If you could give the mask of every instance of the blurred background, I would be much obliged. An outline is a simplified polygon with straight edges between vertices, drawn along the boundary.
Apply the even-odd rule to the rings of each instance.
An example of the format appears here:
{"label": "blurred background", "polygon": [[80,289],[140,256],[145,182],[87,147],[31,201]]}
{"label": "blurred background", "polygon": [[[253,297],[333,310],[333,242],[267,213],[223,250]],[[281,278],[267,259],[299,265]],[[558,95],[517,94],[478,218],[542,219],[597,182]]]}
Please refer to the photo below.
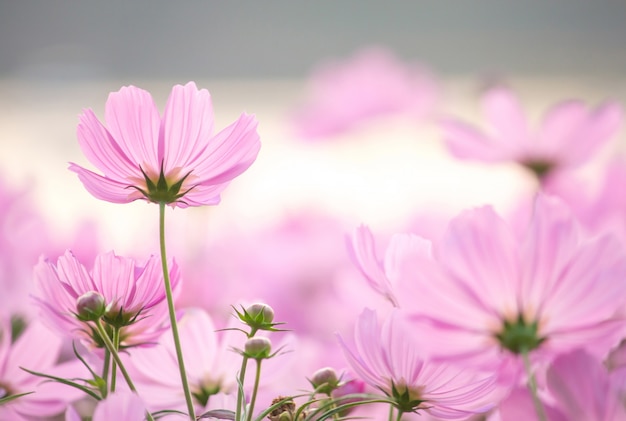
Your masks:
{"label": "blurred background", "polygon": [[185,235],[179,242],[187,246],[237,230],[245,233],[304,213],[330,215],[342,221],[340,235],[363,222],[380,231],[398,230],[425,213],[453,214],[466,207],[489,203],[505,210],[521,192],[532,191],[536,186],[523,170],[513,165],[485,166],[453,159],[441,144],[441,135],[433,119],[390,115],[309,140],[294,127],[294,115],[313,99],[311,79],[329,63],[348,62],[371,47],[384,51],[402,65],[417,65],[437,84],[437,115],[452,115],[480,122],[479,96],[483,89],[493,83],[506,83],[517,91],[533,122],[555,102],[575,97],[596,104],[603,99],[626,99],[626,3],[622,1],[597,1],[505,2],[497,0],[462,2],[421,1],[388,3],[371,0],[293,2],[289,1],[197,1],[111,0],[104,2],[5,0],[0,2],[0,173],[9,187],[28,191],[59,239],[76,228],[79,220],[98,220],[100,248],[129,252],[146,243],[156,251],[157,208],[142,202],[124,206],[101,202],[88,195],[74,174],[66,170],[69,161],[93,168],[80,153],[75,134],[78,116],[84,108],[92,108],[101,119],[107,94],[129,83],[150,90],[162,111],[172,85],[192,80],[212,93],[218,128],[224,127],[244,111],[257,114],[263,148],[256,163],[227,189],[220,207],[171,211],[174,230]]}

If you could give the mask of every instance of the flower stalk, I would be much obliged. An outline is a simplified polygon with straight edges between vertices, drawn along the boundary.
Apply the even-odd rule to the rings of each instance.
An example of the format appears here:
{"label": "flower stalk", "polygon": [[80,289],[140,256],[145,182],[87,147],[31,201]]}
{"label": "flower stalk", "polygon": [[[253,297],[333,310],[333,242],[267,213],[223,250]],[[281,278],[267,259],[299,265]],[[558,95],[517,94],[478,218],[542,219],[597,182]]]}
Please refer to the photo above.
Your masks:
{"label": "flower stalk", "polygon": [[538,396],[536,379],[532,370],[530,362],[529,353],[527,349],[523,349],[521,353],[522,358],[524,363],[525,370],[527,374],[528,378],[528,388],[532,397],[534,407],[538,417],[539,421],[547,421],[548,419],[546,414],[545,409],[541,401]]}
{"label": "flower stalk", "polygon": [[160,249],[164,283],[172,334],[176,352],[179,370],[189,417],[190,420],[195,421],[195,413],[192,396],[187,377],[179,336],[177,322],[169,273],[166,254],[165,237],[165,207],[166,203],[160,201],[159,206],[159,227]]}

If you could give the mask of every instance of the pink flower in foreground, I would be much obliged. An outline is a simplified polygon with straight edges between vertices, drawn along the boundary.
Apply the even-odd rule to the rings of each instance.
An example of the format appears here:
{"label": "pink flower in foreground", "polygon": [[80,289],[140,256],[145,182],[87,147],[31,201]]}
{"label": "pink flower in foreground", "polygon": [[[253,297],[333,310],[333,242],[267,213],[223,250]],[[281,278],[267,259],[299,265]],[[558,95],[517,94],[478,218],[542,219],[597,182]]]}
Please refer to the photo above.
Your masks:
{"label": "pink flower in foreground", "polygon": [[591,109],[581,101],[565,101],[556,105],[547,112],[538,130],[534,131],[530,128],[527,118],[516,96],[510,90],[500,87],[489,90],[483,97],[483,112],[488,126],[488,132],[483,132],[464,122],[450,118],[443,122],[445,141],[452,154],[461,159],[471,159],[486,162],[516,162],[528,168],[541,178],[558,169],[576,167],[588,161],[621,127],[623,114],[621,105],[614,103],[606,103]]}
{"label": "pink flower in foreground", "polygon": [[[42,258],[35,268],[36,295],[35,299],[43,314],[43,320],[63,334],[69,334],[82,339],[92,346],[99,347],[103,346],[91,323],[79,320],[76,316],[78,298],[87,293],[96,292],[103,296],[106,310],[103,320],[107,324],[121,328],[120,334],[121,346],[145,344],[156,341],[162,332],[168,327],[167,318],[167,310],[160,259],[151,255],[145,264],[139,264],[132,259],[118,256],[111,252],[97,256],[93,269],[90,273],[74,256],[71,252],[67,251],[63,256],[59,257],[56,265]],[[178,267],[175,262],[171,266],[170,275],[173,289],[177,292],[180,278]]]}
{"label": "pink flower in foreground", "polygon": [[487,412],[492,406],[488,400],[494,391],[495,384],[493,376],[478,375],[473,372],[444,364],[428,361],[421,352],[420,340],[414,334],[411,326],[401,316],[398,310],[394,310],[381,326],[374,311],[366,309],[358,319],[355,332],[355,343],[356,349],[354,353],[341,339],[341,344],[347,359],[353,369],[365,382],[381,391],[392,400],[397,408],[406,413],[413,412],[419,413],[424,412],[443,419],[465,419],[475,413]]}
{"label": "pink flower in foreground", "polygon": [[425,322],[434,330],[433,352],[448,359],[463,360],[494,369],[505,362],[520,366],[519,355],[526,352],[545,361],[577,347],[584,347],[602,357],[623,337],[626,290],[626,257],[622,246],[611,236],[590,238],[583,234],[567,208],[557,199],[539,195],[536,200],[533,216],[521,239],[515,236],[512,230],[489,206],[467,211],[451,222],[436,259],[428,258],[406,260],[396,294],[400,299],[400,306],[412,312],[414,322]]}
{"label": "pink flower in foreground", "polygon": [[181,207],[218,204],[220,199],[220,194],[231,180],[246,170],[256,158],[260,147],[259,137],[256,131],[257,123],[253,115],[243,114],[233,123],[215,135],[213,111],[210,95],[206,89],[198,90],[192,81],[183,86],[179,85],[174,86],[166,104],[164,113],[161,117],[149,92],[133,86],[124,87],[118,92],[110,94],[106,104],[105,112],[106,128],[89,108],[81,116],[77,131],[80,146],[87,159],[104,174],[100,175],[72,163],[68,169],[77,173],[87,190],[97,198],[116,203],[127,203],[139,199]]}
{"label": "pink flower in foreground", "polygon": [[[128,392],[117,392],[107,397],[105,400],[99,402],[91,419],[93,421],[144,421],[146,412],[145,407],[140,397],[136,394]],[[70,407],[67,411],[65,421],[82,421],[82,419],[74,409]]]}
{"label": "pink flower in foreground", "polygon": [[556,402],[556,406],[567,416],[563,417],[569,421],[626,421],[626,407],[624,403],[624,386],[626,386],[626,372],[622,370],[609,374],[602,363],[580,349],[557,358],[547,372],[547,385],[551,395]]}
{"label": "pink flower in foreground", "polygon": [[85,375],[85,373],[78,371],[74,362],[65,363],[57,367],[56,363],[61,351],[62,343],[61,339],[37,322],[29,325],[26,329],[16,340],[12,340],[11,328],[8,323],[0,326],[0,399],[24,393],[35,392],[0,405],[0,420],[26,421],[62,413],[70,401],[85,395],[79,390],[52,382],[24,371],[20,367],[34,371],[69,378]]}
{"label": "pink flower in foreground", "polygon": [[371,48],[360,52],[345,62],[329,63],[315,72],[311,79],[311,96],[309,100],[294,117],[294,123],[299,135],[309,139],[330,136],[347,130],[364,121],[384,115],[405,114],[417,118],[423,118],[435,108],[439,89],[435,81],[422,69],[402,63],[389,52],[380,48]]}

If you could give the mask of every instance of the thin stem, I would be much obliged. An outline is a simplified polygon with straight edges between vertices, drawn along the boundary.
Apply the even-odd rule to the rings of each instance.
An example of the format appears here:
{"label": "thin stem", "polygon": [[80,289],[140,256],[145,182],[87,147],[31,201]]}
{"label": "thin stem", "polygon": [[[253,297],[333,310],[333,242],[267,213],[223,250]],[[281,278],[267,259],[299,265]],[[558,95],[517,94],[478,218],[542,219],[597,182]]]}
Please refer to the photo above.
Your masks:
{"label": "thin stem", "polygon": [[191,393],[187,378],[179,336],[175,311],[172,291],[167,262],[165,240],[165,203],[159,203],[159,225],[160,249],[163,274],[166,296],[168,306],[171,329],[177,357],[180,375],[188,411],[189,419],[195,421],[195,411]]}
{"label": "thin stem", "polygon": [[[117,370],[116,363],[114,359],[112,362],[110,388],[111,392],[114,392],[116,388]],[[119,349],[119,328],[115,327],[113,330],[113,337],[112,342],[116,353]]]}
{"label": "thin stem", "polygon": [[528,378],[528,388],[531,394],[535,410],[537,414],[540,421],[547,421],[547,417],[544,406],[538,396],[536,379],[532,371],[528,351],[524,349],[521,353],[524,364],[525,370],[527,374]]}
{"label": "thin stem", "polygon": [[401,421],[402,415],[403,415],[403,411],[399,409],[398,408],[398,412],[397,416],[396,421]]}
{"label": "thin stem", "polygon": [[394,415],[394,407],[393,405],[389,405],[389,412],[388,421],[393,421]]}
{"label": "thin stem", "polygon": [[[133,393],[137,394],[137,391],[117,352],[114,347],[113,343],[107,334],[104,328],[100,319],[95,321],[97,329],[106,347],[109,351],[113,359],[117,364],[120,370],[130,389]],[[148,421],[155,421],[151,414],[147,410],[146,415]]]}
{"label": "thin stem", "polygon": [[247,421],[252,421],[253,412],[257,395],[261,372],[261,365],[262,359],[257,359],[256,361],[257,365],[256,366],[255,379],[249,408],[248,410]]}
{"label": "thin stem", "polygon": [[243,400],[243,387],[246,373],[248,358],[247,356],[243,356],[242,363],[240,370],[239,379],[239,384],[237,398],[237,404],[236,408],[235,421],[241,421],[241,411]]}
{"label": "thin stem", "polygon": [[106,350],[105,348],[105,354],[103,367],[102,374],[102,378],[105,382],[105,386],[103,390],[102,391],[102,398],[106,398],[108,393],[109,375],[109,370],[111,357],[110,353],[107,348]]}

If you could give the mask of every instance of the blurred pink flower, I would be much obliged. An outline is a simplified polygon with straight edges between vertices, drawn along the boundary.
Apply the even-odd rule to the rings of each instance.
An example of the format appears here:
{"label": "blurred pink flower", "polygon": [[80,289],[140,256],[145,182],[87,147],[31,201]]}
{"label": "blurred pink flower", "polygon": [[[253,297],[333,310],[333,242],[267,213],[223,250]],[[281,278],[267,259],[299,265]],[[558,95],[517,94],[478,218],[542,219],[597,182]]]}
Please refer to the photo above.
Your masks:
{"label": "blurred pink flower", "polygon": [[[140,397],[136,394],[128,392],[117,392],[110,395],[104,400],[99,402],[93,414],[92,421],[109,421],[113,420],[120,421],[141,421],[145,420],[145,407]],[[71,406],[66,413],[65,421],[82,421],[82,418]]]}
{"label": "blurred pink flower", "polygon": [[533,132],[518,99],[512,91],[502,87],[490,89],[483,97],[483,112],[488,125],[488,132],[483,132],[464,122],[454,119],[443,120],[442,126],[446,143],[452,154],[461,159],[471,159],[486,162],[516,162],[528,168],[540,178],[548,175],[554,170],[576,167],[590,160],[596,152],[610,140],[621,127],[623,118],[622,106],[612,101],[591,109],[581,101],[564,101],[551,108],[545,116],[538,130]]}
{"label": "blurred pink flower", "polygon": [[576,350],[557,358],[547,372],[547,384],[550,394],[556,402],[556,406],[565,414],[565,419],[569,421],[626,421],[626,408],[624,404],[624,387],[626,383],[626,374],[623,370],[609,374],[602,363],[588,354],[581,350]]}
{"label": "blurred pink flower", "polygon": [[[101,343],[90,322],[81,321],[75,316],[77,299],[88,292],[95,291],[104,297],[107,310],[103,320],[110,325],[121,326],[121,347],[153,343],[169,325],[167,321],[167,311],[160,259],[151,255],[144,265],[137,263],[134,259],[117,256],[112,251],[97,256],[91,273],[77,260],[71,252],[67,251],[63,256],[59,257],[56,265],[43,257],[35,268],[36,295],[35,300],[42,312],[42,320],[63,334],[82,339],[89,345],[98,347]],[[174,261],[169,271],[174,291],[178,291],[180,276],[178,267]]]}
{"label": "blurred pink flower", "polygon": [[471,415],[488,411],[493,405],[489,400],[495,391],[495,384],[493,376],[481,375],[471,371],[430,361],[421,353],[420,341],[413,333],[411,325],[404,320],[398,310],[394,310],[383,323],[379,324],[376,312],[366,309],[358,319],[355,332],[356,353],[341,340],[341,344],[347,359],[354,371],[367,383],[385,394],[404,412],[424,412],[442,419],[465,419]]}
{"label": "blurred pink flower", "polygon": [[98,199],[119,203],[126,203],[139,199],[181,207],[219,204],[221,192],[233,178],[245,171],[256,158],[260,147],[259,137],[256,131],[257,123],[253,115],[242,114],[239,119],[217,134],[213,133],[213,110],[210,95],[206,89],[198,90],[194,82],[189,82],[184,86],[178,85],[174,86],[161,117],[151,96],[148,92],[133,86],[123,87],[119,92],[110,94],[106,104],[105,112],[106,128],[89,108],[81,116],[77,131],[80,146],[87,159],[104,174],[100,175],[72,163],[68,169],[77,173],[87,190]]}
{"label": "blurred pink flower", "polygon": [[347,130],[364,121],[385,115],[405,114],[421,120],[433,111],[438,98],[439,89],[433,78],[425,71],[416,66],[403,63],[386,50],[381,48],[369,48],[359,52],[349,59],[342,62],[326,63],[313,74],[310,81],[310,98],[293,117],[294,123],[298,135],[309,139],[327,137]]}
{"label": "blurred pink flower", "polygon": [[412,311],[415,323],[424,322],[433,329],[434,341],[429,341],[433,351],[444,358],[469,361],[486,368],[497,369],[502,363],[520,365],[519,353],[530,352],[533,357],[548,361],[558,354],[583,346],[602,357],[621,339],[624,332],[624,307],[626,296],[626,257],[622,246],[611,236],[590,237],[582,233],[568,209],[558,199],[539,195],[536,199],[533,216],[521,239],[516,237],[512,229],[489,206],[467,211],[451,221],[437,260],[425,256],[416,259],[417,252],[404,262],[396,293],[401,307]]}
{"label": "blurred pink flower", "polygon": [[0,326],[0,398],[31,392],[35,393],[20,397],[0,406],[0,420],[26,421],[54,415],[64,411],[69,402],[85,395],[77,389],[47,380],[24,371],[20,367],[34,371],[66,378],[71,378],[87,374],[81,372],[79,366],[73,361],[56,366],[62,346],[61,339],[36,321],[27,327],[14,341],[9,323]]}
{"label": "blurred pink flower", "polygon": [[[237,374],[241,364],[241,356],[232,351],[232,347],[242,348],[246,337],[242,332],[228,331],[219,339],[215,327],[210,317],[206,312],[189,308],[179,322],[180,339],[191,390],[199,413],[212,409],[235,409],[237,386]],[[170,334],[163,334],[158,345],[150,348],[132,349],[126,359],[128,368],[140,394],[144,399],[148,408],[152,411],[168,409],[185,410],[184,394],[180,386],[177,359],[173,341]]]}

